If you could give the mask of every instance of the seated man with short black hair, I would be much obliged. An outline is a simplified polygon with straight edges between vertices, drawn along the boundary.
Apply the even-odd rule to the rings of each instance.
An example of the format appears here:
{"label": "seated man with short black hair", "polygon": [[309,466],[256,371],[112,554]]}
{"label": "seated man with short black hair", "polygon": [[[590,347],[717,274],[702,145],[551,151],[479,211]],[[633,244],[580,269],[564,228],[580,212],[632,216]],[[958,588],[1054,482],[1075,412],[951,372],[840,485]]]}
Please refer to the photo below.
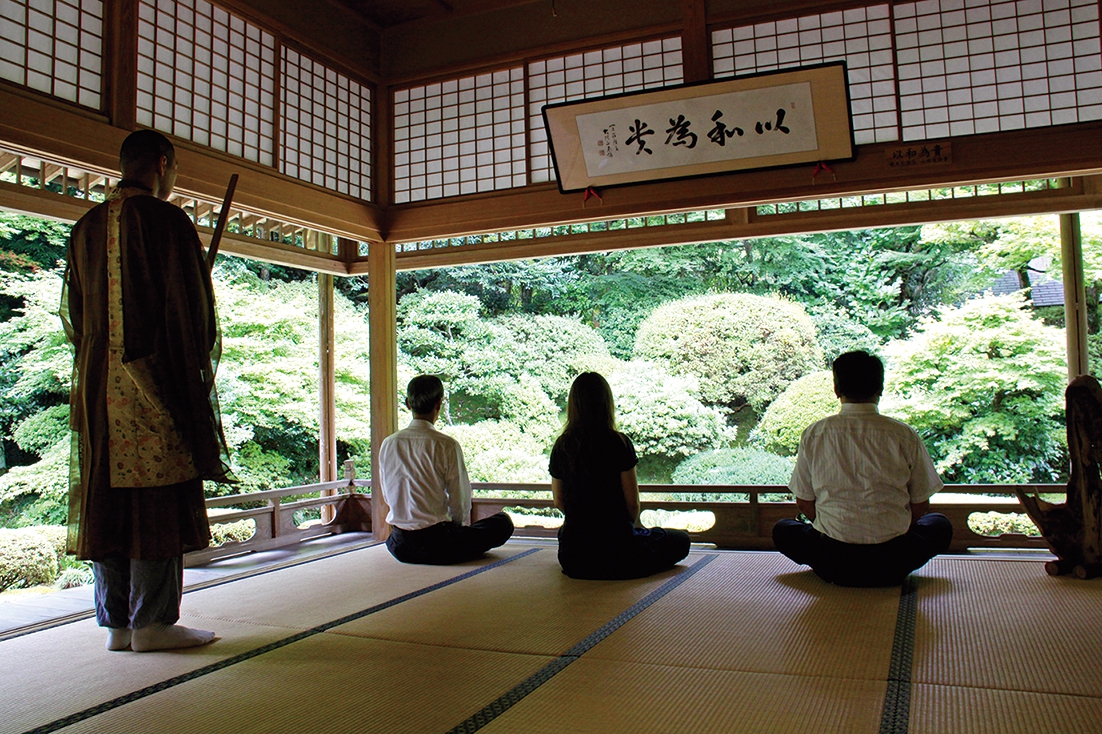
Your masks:
{"label": "seated man with short black hair", "polygon": [[444,390],[441,380],[433,375],[420,375],[410,381],[407,388],[406,405],[414,415],[409,426],[387,437],[381,445],[379,459],[381,489],[389,510],[387,521],[392,527],[386,547],[397,560],[407,563],[444,565],[471,560],[506,542],[513,532],[513,524],[507,514],[501,513],[470,524],[471,490],[460,446],[455,439],[435,429],[433,425],[441,412]]}
{"label": "seated man with short black hair", "polygon": [[929,513],[929,499],[944,486],[918,433],[906,424],[879,414],[877,405],[883,390],[884,369],[880,359],[860,350],[841,355],[832,364],[835,392],[841,403],[841,412],[808,426],[801,436],[797,460],[789,486],[799,509],[812,523],[785,518],[774,525],[773,538],[777,549],[797,563],[809,565],[823,580],[844,586],[870,587],[901,584],[905,576],[948,548],[953,531],[950,521],[941,513]]}

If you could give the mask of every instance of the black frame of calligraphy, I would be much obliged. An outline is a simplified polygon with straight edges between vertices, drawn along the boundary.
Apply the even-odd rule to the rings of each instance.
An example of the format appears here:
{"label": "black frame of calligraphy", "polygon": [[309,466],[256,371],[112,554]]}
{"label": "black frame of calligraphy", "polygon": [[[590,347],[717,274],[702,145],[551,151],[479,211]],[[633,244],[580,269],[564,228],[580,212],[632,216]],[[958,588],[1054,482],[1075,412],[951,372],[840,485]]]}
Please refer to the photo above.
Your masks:
{"label": "black frame of calligraphy", "polygon": [[[819,162],[852,160],[856,157],[846,62],[838,61],[826,63],[739,76],[714,81],[700,82],[575,101],[544,105],[542,113],[559,190],[564,194],[595,188],[715,175],[733,172],[786,167]],[[596,112],[637,107],[661,102],[778,86],[801,81],[810,81],[818,146],[816,150],[690,164],[600,176],[588,176],[576,123],[577,116]]]}

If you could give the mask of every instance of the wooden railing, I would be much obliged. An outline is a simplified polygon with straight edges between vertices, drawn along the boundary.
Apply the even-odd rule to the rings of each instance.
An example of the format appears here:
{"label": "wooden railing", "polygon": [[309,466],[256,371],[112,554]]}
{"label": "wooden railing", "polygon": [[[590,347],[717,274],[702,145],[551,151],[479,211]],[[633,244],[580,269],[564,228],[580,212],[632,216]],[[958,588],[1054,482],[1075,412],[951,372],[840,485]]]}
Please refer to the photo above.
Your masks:
{"label": "wooden railing", "polygon": [[[190,566],[241,553],[286,547],[310,538],[347,532],[371,530],[370,480],[357,479],[347,466],[344,480],[208,499],[206,503],[212,526],[252,519],[256,531],[246,540],[230,542],[186,555],[186,563]],[[761,495],[788,493],[781,485],[643,485],[643,509],[711,512],[715,522],[707,529],[691,531],[693,541],[730,549],[772,549],[771,530],[777,520],[797,514],[794,502],[762,502]],[[1047,548],[1043,538],[1018,534],[979,535],[969,527],[968,520],[973,513],[1025,513],[1014,491],[1062,495],[1067,491],[1064,485],[1037,484],[1031,485],[949,485],[931,501],[931,509],[947,515],[955,527],[951,551],[977,547],[1016,548]],[[480,519],[509,508],[553,508],[548,484],[476,483],[472,488],[494,492],[543,492],[547,498],[507,498],[499,496],[474,497],[472,519]],[[556,528],[526,522],[520,514],[515,535],[521,537],[555,537]],[[729,494],[747,496],[741,501],[703,501],[663,499],[657,495]],[[295,513],[329,506],[332,520],[296,523]]]}

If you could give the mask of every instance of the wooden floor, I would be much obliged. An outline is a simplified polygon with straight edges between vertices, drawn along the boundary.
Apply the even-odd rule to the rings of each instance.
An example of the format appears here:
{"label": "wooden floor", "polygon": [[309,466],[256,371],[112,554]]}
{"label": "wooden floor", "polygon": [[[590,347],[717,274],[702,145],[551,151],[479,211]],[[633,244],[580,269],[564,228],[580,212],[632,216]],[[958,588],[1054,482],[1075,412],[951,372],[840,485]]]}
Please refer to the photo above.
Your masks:
{"label": "wooden floor", "polygon": [[361,548],[186,593],[183,623],[219,632],[221,639],[211,646],[172,653],[107,653],[104,633],[88,618],[0,641],[0,732],[186,733],[311,732],[686,732],[893,732],[1102,733],[1102,582],[1047,577],[1039,561],[950,557],[934,560],[899,589],[834,588],[775,553],[695,550],[676,570],[642,581],[582,582],[560,574],[553,544],[514,541],[478,562],[445,568],[400,565],[380,546]]}

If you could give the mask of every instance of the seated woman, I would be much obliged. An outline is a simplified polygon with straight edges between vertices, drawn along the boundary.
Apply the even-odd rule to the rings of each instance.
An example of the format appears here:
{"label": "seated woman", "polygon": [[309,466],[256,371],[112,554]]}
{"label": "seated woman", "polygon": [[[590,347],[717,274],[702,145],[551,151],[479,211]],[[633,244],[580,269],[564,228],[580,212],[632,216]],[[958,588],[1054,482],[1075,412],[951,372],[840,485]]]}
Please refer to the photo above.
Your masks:
{"label": "seated woman", "polygon": [[670,568],[687,556],[691,545],[688,534],[682,530],[643,527],[639,522],[640,502],[636,470],[637,458],[631,439],[616,430],[613,397],[607,381],[600,374],[589,372],[578,376],[571,387],[567,407],[567,422],[551,453],[550,468],[555,505],[565,514],[565,520],[559,532],[559,561],[565,575],[580,579],[627,579],[644,577]]}

